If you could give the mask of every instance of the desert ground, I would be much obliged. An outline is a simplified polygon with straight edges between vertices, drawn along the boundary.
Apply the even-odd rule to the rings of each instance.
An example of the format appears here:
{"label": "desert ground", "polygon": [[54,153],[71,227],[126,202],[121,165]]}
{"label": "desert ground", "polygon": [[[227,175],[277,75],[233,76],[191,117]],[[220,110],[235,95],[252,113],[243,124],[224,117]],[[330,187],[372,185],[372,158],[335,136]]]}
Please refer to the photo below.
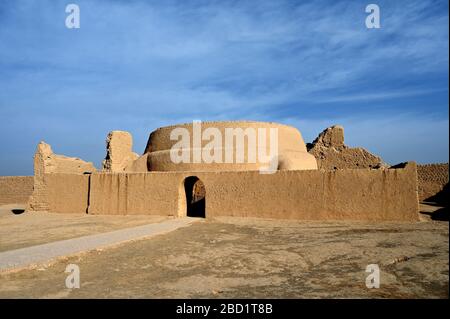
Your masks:
{"label": "desert ground", "polygon": [[[449,235],[448,221],[441,217],[447,213],[444,208],[422,204],[421,222],[411,223],[315,222],[251,219],[242,218],[198,219],[193,224],[156,237],[130,242],[114,247],[61,258],[51,263],[21,270],[0,272],[0,298],[448,298],[448,277]],[[21,213],[19,205],[11,205],[0,208],[0,252],[70,238],[163,221],[165,217],[133,216],[98,216],[39,213]],[[67,264],[77,264],[80,268],[80,289],[65,288]],[[368,264],[378,264],[380,269],[380,288],[368,289],[364,283],[368,275],[365,271]]]}
{"label": "desert ground", "polygon": [[44,212],[23,213],[27,205],[23,204],[0,205],[0,252],[67,239],[110,231],[162,221],[168,218],[161,216],[138,215],[132,216],[113,216],[99,215],[59,214]]}

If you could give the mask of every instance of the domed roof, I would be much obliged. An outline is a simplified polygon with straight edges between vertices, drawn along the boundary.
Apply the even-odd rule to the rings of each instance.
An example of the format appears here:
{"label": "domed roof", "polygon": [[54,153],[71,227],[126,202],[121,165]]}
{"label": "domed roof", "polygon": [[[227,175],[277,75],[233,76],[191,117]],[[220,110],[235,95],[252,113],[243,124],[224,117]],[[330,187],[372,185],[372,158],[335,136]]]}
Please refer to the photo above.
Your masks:
{"label": "domed roof", "polygon": [[159,128],[151,133],[145,151],[148,155],[148,166],[151,171],[224,171],[257,170],[268,165],[269,156],[273,161],[274,157],[278,163],[276,169],[317,169],[316,159],[307,153],[306,146],[300,132],[294,127],[272,122],[240,121],[206,122],[195,121],[191,123],[167,126]]}

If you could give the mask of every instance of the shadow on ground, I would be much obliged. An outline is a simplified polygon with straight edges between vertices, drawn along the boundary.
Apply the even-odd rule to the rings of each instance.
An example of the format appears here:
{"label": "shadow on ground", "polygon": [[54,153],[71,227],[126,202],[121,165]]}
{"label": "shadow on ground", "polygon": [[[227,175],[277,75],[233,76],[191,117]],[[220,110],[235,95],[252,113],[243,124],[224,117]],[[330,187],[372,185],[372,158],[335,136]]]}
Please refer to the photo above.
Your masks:
{"label": "shadow on ground", "polygon": [[449,221],[449,208],[447,207],[442,207],[432,212],[421,212],[422,214],[427,215],[432,219],[430,220],[441,221]]}

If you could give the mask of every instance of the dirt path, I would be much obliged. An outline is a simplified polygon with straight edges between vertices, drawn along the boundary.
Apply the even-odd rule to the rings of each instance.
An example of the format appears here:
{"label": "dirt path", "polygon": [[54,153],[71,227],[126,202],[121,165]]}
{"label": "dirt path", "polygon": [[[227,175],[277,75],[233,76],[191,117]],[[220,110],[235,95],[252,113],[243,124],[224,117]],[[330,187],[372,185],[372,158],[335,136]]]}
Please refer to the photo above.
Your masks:
{"label": "dirt path", "polygon": [[68,214],[41,212],[24,212],[26,205],[22,204],[0,205],[0,252],[6,251],[74,238],[108,232],[143,225],[161,222],[169,218],[166,216],[140,215],[98,215],[76,214]]}
{"label": "dirt path", "polygon": [[39,245],[4,252],[0,253],[0,271],[8,270],[30,266],[51,261],[57,258],[72,255],[79,253],[116,245],[129,241],[150,237],[169,232],[181,227],[190,225],[195,220],[190,218],[168,220],[163,222],[123,229],[105,233],[86,236]]}

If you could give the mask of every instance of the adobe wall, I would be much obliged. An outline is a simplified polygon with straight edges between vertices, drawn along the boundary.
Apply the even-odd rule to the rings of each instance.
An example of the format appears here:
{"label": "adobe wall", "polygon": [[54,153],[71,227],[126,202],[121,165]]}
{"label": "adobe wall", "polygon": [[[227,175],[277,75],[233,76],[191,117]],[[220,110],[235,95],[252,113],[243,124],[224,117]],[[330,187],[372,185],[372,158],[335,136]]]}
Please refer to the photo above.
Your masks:
{"label": "adobe wall", "polygon": [[38,145],[34,157],[34,171],[36,177],[43,173],[63,173],[82,174],[86,172],[93,172],[97,170],[92,163],[84,161],[78,158],[55,154],[52,149],[50,145],[42,141]]}
{"label": "adobe wall", "polygon": [[207,212],[209,211],[216,216],[235,216],[296,219],[305,220],[397,220],[412,221],[418,219],[418,210],[417,189],[415,165],[411,165],[405,169],[379,170],[362,169],[354,170],[324,171],[299,171],[279,172],[275,174],[262,176],[255,174],[229,174],[214,178],[215,182],[211,183],[210,178],[205,177]]}
{"label": "adobe wall", "polygon": [[39,207],[28,208],[31,210],[43,210],[56,213],[74,213],[83,214],[87,213],[89,188],[89,175],[56,173],[47,173],[43,175],[43,184],[45,187],[41,188],[41,191],[33,193],[33,200],[37,203],[39,203]]}
{"label": "adobe wall", "polygon": [[199,172],[195,173],[169,172],[107,174],[92,173],[91,180],[89,214],[142,214],[184,216],[186,209],[184,190],[182,184],[185,177],[196,176],[204,182],[206,190],[206,217],[232,216],[310,220],[389,220],[418,221],[417,175],[415,164],[410,162],[405,168],[373,170],[369,169],[326,171],[313,170],[307,171],[280,171],[273,174],[260,174],[256,172]]}
{"label": "adobe wall", "polygon": [[147,163],[148,161],[148,153],[145,154],[139,157],[128,165],[125,169],[126,172],[147,172],[149,171]]}
{"label": "adobe wall", "polygon": [[324,129],[312,143],[308,143],[307,146],[308,152],[316,158],[317,162],[318,168],[327,170],[342,169],[378,168],[385,167],[389,167],[380,157],[370,153],[365,149],[360,147],[352,148],[344,144],[344,128],[338,124]]}
{"label": "adobe wall", "polygon": [[[54,202],[51,198],[47,200],[47,191],[55,191],[52,187],[53,179],[48,176],[55,174],[60,174],[68,176],[66,185],[61,185],[63,191],[68,188],[70,189],[71,185],[70,183],[75,183],[74,186],[76,189],[78,179],[84,179],[75,176],[83,176],[83,173],[97,171],[91,162],[86,162],[78,158],[66,157],[66,156],[54,154],[50,145],[44,142],[40,142],[37,147],[34,157],[34,183],[32,195],[29,200],[27,206],[27,211],[46,211],[53,210],[53,207],[48,205],[49,202],[53,203]],[[67,212],[71,212],[71,204],[69,203]],[[66,212],[66,209],[61,204],[62,212]],[[78,193],[74,188],[74,195]]]}
{"label": "adobe wall", "polygon": [[175,173],[157,172],[159,173],[100,173],[91,175],[90,192],[90,199],[89,214],[109,214],[120,215],[135,214],[158,215],[167,215],[178,216],[178,204],[181,192],[184,200],[184,190],[181,185],[183,180],[183,174]]}
{"label": "adobe wall", "polygon": [[140,156],[132,151],[133,142],[132,137],[130,133],[125,131],[111,131],[108,135],[106,141],[106,145],[107,153],[105,159],[102,163],[102,167],[104,171],[115,172],[119,172],[123,171],[135,161],[139,157]]}
{"label": "adobe wall", "polygon": [[448,184],[449,178],[449,167],[447,162],[443,164],[435,164],[417,165],[418,179],[418,183],[419,199],[422,201],[426,200],[434,196],[443,190],[445,185]]}
{"label": "adobe wall", "polygon": [[0,205],[9,204],[18,204],[27,203],[33,191],[34,176],[0,176]]}

